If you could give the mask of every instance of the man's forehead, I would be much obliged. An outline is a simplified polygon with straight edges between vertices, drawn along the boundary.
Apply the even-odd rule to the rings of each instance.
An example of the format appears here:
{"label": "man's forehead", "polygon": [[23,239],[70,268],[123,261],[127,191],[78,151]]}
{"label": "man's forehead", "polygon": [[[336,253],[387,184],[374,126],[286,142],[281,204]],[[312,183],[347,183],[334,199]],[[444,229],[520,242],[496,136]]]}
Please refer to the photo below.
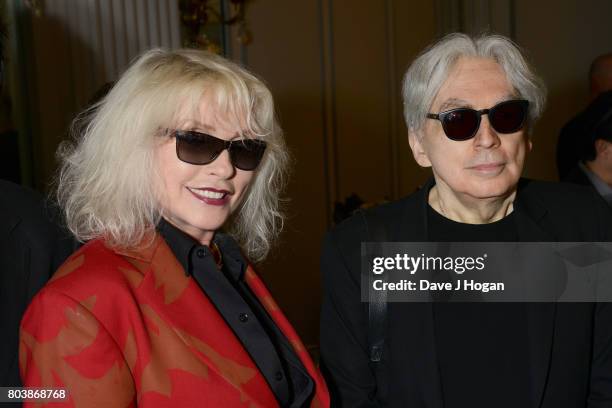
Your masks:
{"label": "man's forehead", "polygon": [[512,87],[502,67],[494,59],[484,58],[468,58],[462,57],[457,62],[440,88],[432,105],[446,108],[463,107],[474,107],[485,98],[487,103],[498,102],[516,97],[516,92]]}
{"label": "man's forehead", "polygon": [[473,101],[457,98],[450,97],[441,102],[439,106],[439,110],[447,110],[457,108],[462,108],[464,107],[476,109],[484,109],[489,108],[499,103],[509,100],[514,99],[517,97],[516,93],[511,93],[509,92],[495,98],[491,105],[485,107],[479,106]]}
{"label": "man's forehead", "polygon": [[449,72],[448,76],[442,85],[441,90],[448,88],[461,87],[471,87],[476,86],[481,87],[484,83],[493,81],[502,83],[507,83],[506,73],[501,66],[494,60],[486,58],[469,58],[461,57],[454,65]]}

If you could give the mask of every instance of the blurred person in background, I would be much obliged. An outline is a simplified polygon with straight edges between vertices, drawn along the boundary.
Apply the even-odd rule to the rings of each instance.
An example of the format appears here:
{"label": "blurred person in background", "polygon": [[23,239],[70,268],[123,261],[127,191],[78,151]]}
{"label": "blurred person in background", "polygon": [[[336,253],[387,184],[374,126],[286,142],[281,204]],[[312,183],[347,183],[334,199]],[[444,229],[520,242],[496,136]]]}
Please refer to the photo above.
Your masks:
{"label": "blurred person in background", "polygon": [[585,130],[581,145],[578,149],[580,156],[580,160],[572,170],[564,177],[564,181],[591,186],[605,199],[608,204],[612,206],[612,90],[601,94],[590,104],[586,111],[591,121],[585,125]]}
{"label": "blurred person in background", "polygon": [[[559,136],[556,153],[556,160],[559,179],[564,180],[570,171],[571,172],[581,159],[580,154],[580,149],[584,144],[584,139],[589,139],[587,126],[593,123],[594,114],[593,110],[586,109],[570,120],[562,129]],[[612,91],[612,52],[598,56],[592,63],[589,72],[589,83],[590,97],[591,101],[595,100],[602,92]]]}

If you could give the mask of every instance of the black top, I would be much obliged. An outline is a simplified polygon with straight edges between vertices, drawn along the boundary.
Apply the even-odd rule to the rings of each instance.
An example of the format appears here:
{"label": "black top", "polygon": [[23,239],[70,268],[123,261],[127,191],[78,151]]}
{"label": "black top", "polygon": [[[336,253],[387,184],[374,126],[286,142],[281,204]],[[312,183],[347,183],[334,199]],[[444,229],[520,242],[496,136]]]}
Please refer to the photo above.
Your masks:
{"label": "black top", "polygon": [[[362,242],[368,242],[369,235],[361,216],[354,216],[339,224],[327,234],[323,243],[321,260],[323,293],[321,316],[321,363],[331,395],[333,407],[383,407],[445,408],[443,387],[445,383],[441,374],[434,310],[431,302],[392,302],[388,303],[385,346],[380,364],[371,365],[368,344],[368,308],[366,302],[361,302],[361,256]],[[515,406],[534,408],[608,408],[612,399],[612,303],[540,303],[525,303],[528,352],[522,358],[528,362],[529,403]],[[518,242],[612,242],[612,213],[609,206],[591,189],[576,185],[523,180],[519,184],[513,214]],[[427,188],[431,188],[433,180],[428,186],[405,198],[368,210],[388,232],[388,240],[396,242],[427,242],[432,231],[428,221]],[[493,407],[502,404],[519,390],[509,388],[499,392]],[[512,339],[501,338],[496,350],[501,351],[515,346]],[[454,332],[454,339],[464,336],[475,339],[471,332]],[[474,381],[479,392],[487,392]],[[472,373],[466,371],[466,382]],[[479,381],[486,375],[479,373]]]}
{"label": "black top", "polygon": [[517,232],[515,224],[515,214],[513,211],[507,216],[498,221],[487,224],[468,224],[454,221],[443,216],[428,205],[427,213],[429,230],[428,237],[428,241],[437,242],[513,242],[517,241]]}
{"label": "black top", "polygon": [[216,232],[214,240],[221,252],[223,262],[222,271],[218,269],[209,247],[200,244],[192,238],[162,218],[158,226],[159,231],[184,269],[187,275],[192,275],[202,289],[247,351],[266,380],[279,403],[283,407],[301,407],[309,400],[314,389],[314,383],[280,330],[269,316],[261,304],[245,282],[244,277],[247,265],[236,242],[228,235]]}
{"label": "black top", "polygon": [[[445,408],[482,407],[529,407],[529,375],[525,309],[523,303],[465,303],[434,303],[433,308],[433,315],[436,345],[441,381],[442,395]],[[467,224],[454,221],[446,218],[428,206],[429,240],[437,242],[512,242],[517,240],[514,212],[499,221],[488,224]],[[505,395],[505,399],[500,399],[499,395]],[[502,347],[507,343],[510,347]]]}

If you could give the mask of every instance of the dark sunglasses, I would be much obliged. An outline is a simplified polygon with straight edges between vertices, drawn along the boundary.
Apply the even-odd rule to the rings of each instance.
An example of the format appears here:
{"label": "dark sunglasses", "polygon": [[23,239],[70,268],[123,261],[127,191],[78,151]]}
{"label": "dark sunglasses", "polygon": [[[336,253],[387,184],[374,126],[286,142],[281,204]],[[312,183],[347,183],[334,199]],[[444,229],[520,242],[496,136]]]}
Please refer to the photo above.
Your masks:
{"label": "dark sunglasses", "polygon": [[447,137],[452,140],[458,141],[462,141],[470,139],[476,135],[480,125],[482,115],[487,114],[491,125],[496,132],[503,134],[513,133],[523,128],[526,121],[529,102],[526,100],[509,100],[497,104],[489,109],[476,110],[469,108],[458,108],[439,113],[439,114],[428,113],[426,118],[439,120]]}
{"label": "dark sunglasses", "polygon": [[212,162],[226,149],[228,150],[231,162],[236,168],[247,171],[252,171],[258,166],[262,158],[266,148],[266,142],[256,139],[244,139],[228,141],[201,132],[186,130],[176,130],[171,132],[176,139],[176,149],[177,157],[182,161],[190,164],[199,165],[204,165]]}

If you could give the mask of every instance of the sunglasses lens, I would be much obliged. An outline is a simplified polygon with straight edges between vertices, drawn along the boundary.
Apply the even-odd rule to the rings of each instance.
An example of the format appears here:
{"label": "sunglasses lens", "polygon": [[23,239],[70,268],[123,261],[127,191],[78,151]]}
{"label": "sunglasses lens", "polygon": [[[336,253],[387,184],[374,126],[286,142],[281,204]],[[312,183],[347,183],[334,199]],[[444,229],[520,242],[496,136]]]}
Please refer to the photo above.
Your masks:
{"label": "sunglasses lens", "polygon": [[199,165],[208,164],[214,160],[224,148],[224,142],[212,136],[197,132],[189,131],[183,131],[177,130],[175,134],[176,138],[177,157],[182,161],[192,164]]}
{"label": "sunglasses lens", "polygon": [[177,157],[182,161],[196,165],[204,165],[213,162],[225,148],[229,145],[229,151],[231,163],[237,168],[248,171],[254,170],[260,162],[266,149],[266,143],[260,140],[250,139],[240,140],[229,142],[210,135],[194,131],[189,131],[175,130]]}
{"label": "sunglasses lens", "polygon": [[233,165],[241,170],[250,171],[255,169],[261,161],[266,148],[266,143],[260,140],[250,139],[246,139],[244,140],[233,143],[230,149],[230,155]]}
{"label": "sunglasses lens", "polygon": [[474,135],[478,128],[479,124],[479,116],[477,112],[471,109],[455,109],[445,114],[442,120],[443,128],[447,137],[453,140],[460,141],[469,139]]}
{"label": "sunglasses lens", "polygon": [[507,134],[516,132],[523,127],[526,118],[528,101],[518,100],[500,103],[489,111],[489,119],[492,126],[498,133]]}

